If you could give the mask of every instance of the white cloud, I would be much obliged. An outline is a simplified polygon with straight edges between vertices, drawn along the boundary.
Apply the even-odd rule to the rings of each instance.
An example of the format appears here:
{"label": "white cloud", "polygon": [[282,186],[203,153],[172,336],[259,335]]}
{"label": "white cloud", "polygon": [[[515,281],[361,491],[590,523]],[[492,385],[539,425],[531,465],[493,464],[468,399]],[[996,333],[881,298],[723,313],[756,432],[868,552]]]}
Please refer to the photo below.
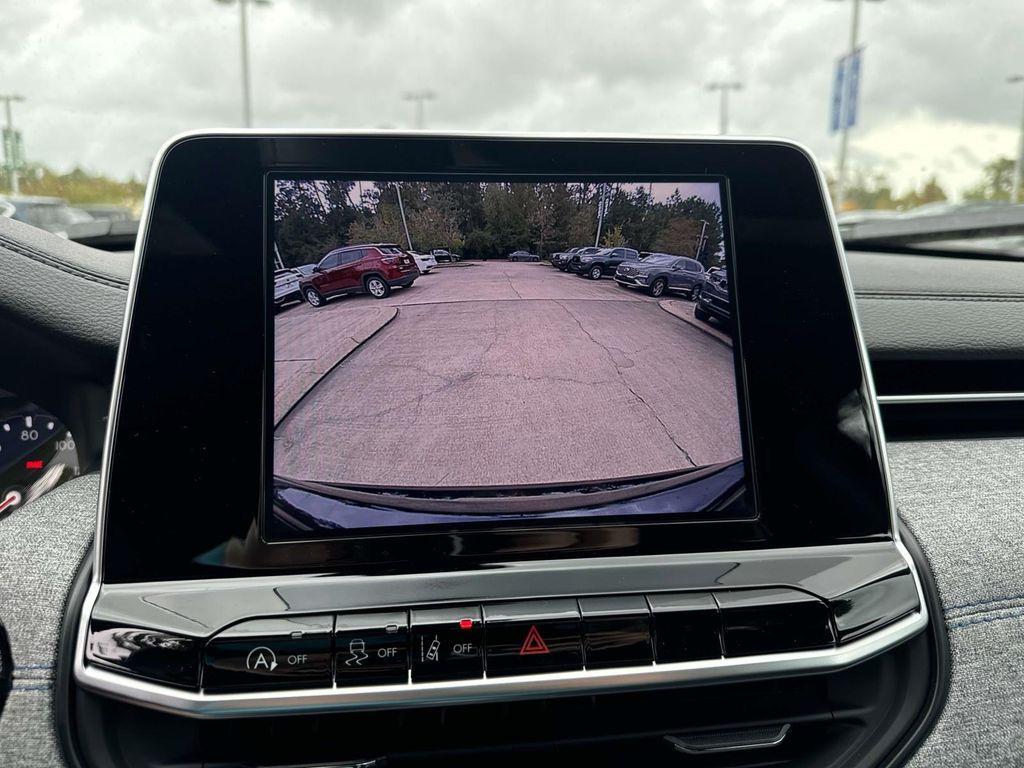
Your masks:
{"label": "white cloud", "polygon": [[[429,87],[439,98],[427,105],[427,126],[441,130],[537,130],[711,133],[717,130],[717,98],[703,88],[710,79],[736,78],[746,85],[732,100],[732,132],[788,136],[806,143],[831,168],[839,142],[826,131],[833,62],[848,44],[850,3],[807,0],[600,2],[594,0],[442,0],[390,2],[375,0],[273,0],[272,5],[250,8],[255,115],[257,126],[281,128],[412,127],[414,105],[401,99],[404,91]],[[186,129],[240,124],[238,7],[209,0],[53,0],[44,4],[4,0],[0,33],[0,92],[16,91],[29,98],[15,110],[30,158],[64,169],[78,164],[117,175],[142,175],[166,137]],[[1005,76],[1023,67],[1024,16],[1017,0],[978,0],[970,4],[893,0],[862,4],[862,40],[865,50],[861,121],[851,137],[851,162],[888,169],[899,187],[916,182],[933,169],[952,191],[973,182],[985,160],[1013,152],[1022,94],[1004,83]]]}

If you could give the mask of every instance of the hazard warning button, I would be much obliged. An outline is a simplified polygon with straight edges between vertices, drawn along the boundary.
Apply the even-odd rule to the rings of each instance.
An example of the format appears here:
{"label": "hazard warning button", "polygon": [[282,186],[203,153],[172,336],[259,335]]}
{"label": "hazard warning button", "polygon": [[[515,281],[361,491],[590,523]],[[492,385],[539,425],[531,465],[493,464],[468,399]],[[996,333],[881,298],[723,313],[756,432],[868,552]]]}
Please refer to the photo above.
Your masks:
{"label": "hazard warning button", "polygon": [[583,669],[583,661],[579,609],[576,600],[549,600],[545,601],[528,601],[484,606],[487,675],[491,677],[530,674]]}

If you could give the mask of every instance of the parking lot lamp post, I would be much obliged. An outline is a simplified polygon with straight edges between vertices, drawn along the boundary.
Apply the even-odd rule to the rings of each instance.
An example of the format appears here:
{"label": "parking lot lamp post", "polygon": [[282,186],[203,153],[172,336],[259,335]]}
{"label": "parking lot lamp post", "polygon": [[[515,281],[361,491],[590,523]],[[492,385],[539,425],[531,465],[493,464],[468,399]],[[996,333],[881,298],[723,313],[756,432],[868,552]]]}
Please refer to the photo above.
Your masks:
{"label": "parking lot lamp post", "polygon": [[18,163],[20,159],[17,157],[18,145],[13,123],[12,102],[23,102],[25,98],[19,95],[12,94],[0,95],[0,99],[5,105],[5,133],[6,141],[4,142],[5,164],[8,174],[8,182],[13,195],[19,194]]}
{"label": "parking lot lamp post", "polygon": [[[1024,170],[1024,107],[1022,107],[1022,112],[1021,123],[1017,156],[1015,162],[1011,196],[1011,202],[1015,204],[1021,202],[1021,198]],[[1017,84],[1024,83],[1024,75],[1016,74],[1007,78],[1007,82],[1011,84]]]}
{"label": "parking lot lamp post", "polygon": [[731,91],[737,91],[741,90],[743,86],[740,82],[713,82],[706,86],[707,90],[712,92],[718,91],[720,95],[720,128],[719,132],[722,136],[728,133],[728,122],[729,118],[728,109],[728,93]]}
{"label": "parking lot lamp post", "polygon": [[250,3],[261,6],[271,5],[271,0],[217,0],[222,4],[227,5],[237,1],[239,8],[241,68],[242,88],[242,107],[243,125],[247,128],[252,127],[251,87],[248,23],[248,7]]}
{"label": "parking lot lamp post", "polygon": [[[837,163],[836,197],[836,209],[840,211],[845,200],[846,184],[845,174],[849,132],[850,128],[844,119],[841,133],[839,153]],[[852,0],[852,12],[850,32],[850,43],[847,55],[852,56],[857,51],[859,35],[860,7],[861,0]],[[878,3],[882,0],[874,0]]]}
{"label": "parking lot lamp post", "polygon": [[609,184],[599,185],[598,194],[598,218],[597,231],[595,241],[595,247],[599,247],[603,223],[607,201]]}
{"label": "parking lot lamp post", "polygon": [[404,207],[402,199],[400,186],[396,181],[395,188],[397,197],[403,226],[406,237],[409,250],[412,252],[413,248],[404,210]]}
{"label": "parking lot lamp post", "polygon": [[403,99],[407,101],[411,101],[415,102],[415,127],[422,130],[425,126],[425,102],[432,101],[437,99],[437,95],[433,92],[429,90],[420,90],[422,91],[407,92],[403,94]]}
{"label": "parking lot lamp post", "polygon": [[700,220],[702,225],[700,233],[697,238],[694,256],[696,260],[701,261],[701,257],[707,241],[707,236],[706,231],[709,223],[704,219]]}

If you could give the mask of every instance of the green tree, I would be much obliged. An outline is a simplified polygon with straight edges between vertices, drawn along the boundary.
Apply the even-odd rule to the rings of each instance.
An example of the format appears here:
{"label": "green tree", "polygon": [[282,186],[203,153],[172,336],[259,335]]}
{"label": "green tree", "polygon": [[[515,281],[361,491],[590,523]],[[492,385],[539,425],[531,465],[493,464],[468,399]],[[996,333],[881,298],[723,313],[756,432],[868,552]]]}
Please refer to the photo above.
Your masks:
{"label": "green tree", "polygon": [[344,181],[330,181],[280,180],[275,183],[274,240],[285,266],[293,266],[314,263],[331,250],[351,242],[350,230],[353,224],[363,218],[363,213],[350,194],[355,183]]}
{"label": "green tree", "polygon": [[[94,174],[77,167],[70,172],[61,174],[41,165],[30,165],[20,179],[21,194],[60,197],[72,204],[117,204],[130,208],[135,214],[139,214],[145,191],[145,183],[134,178],[123,181],[115,180],[101,174]],[[5,185],[9,184],[5,178]]]}
{"label": "green tree", "polygon": [[597,213],[596,203],[585,203],[570,214],[567,224],[567,242],[573,246],[593,246],[596,235]]}
{"label": "green tree", "polygon": [[653,245],[654,250],[675,255],[694,257],[697,243],[702,226],[700,222],[691,218],[678,217],[671,219],[659,234]]}
{"label": "green tree", "polygon": [[1015,164],[1011,158],[999,157],[984,165],[981,180],[964,191],[964,199],[974,201],[1009,201],[1012,189]]}
{"label": "green tree", "polygon": [[473,231],[466,235],[463,247],[463,255],[467,258],[485,259],[496,258],[498,255],[495,240],[490,233],[482,229],[478,229]]}
{"label": "green tree", "polygon": [[615,225],[602,233],[601,244],[604,247],[616,247],[630,245],[623,233],[623,229],[621,225]]}
{"label": "green tree", "polygon": [[530,207],[531,218],[530,225],[531,232],[538,254],[543,257],[568,247],[570,222],[573,211],[572,195],[567,185],[555,183],[546,183],[535,186],[536,204]]}
{"label": "green tree", "polygon": [[899,204],[902,209],[910,209],[927,203],[940,202],[947,200],[947,196],[944,190],[938,182],[936,177],[933,175],[919,188],[912,189],[899,199]]}
{"label": "green tree", "polygon": [[496,248],[501,256],[520,248],[529,247],[532,240],[530,232],[530,203],[534,193],[527,185],[498,183],[489,183],[484,193],[484,208],[487,222],[486,229],[494,240]]}

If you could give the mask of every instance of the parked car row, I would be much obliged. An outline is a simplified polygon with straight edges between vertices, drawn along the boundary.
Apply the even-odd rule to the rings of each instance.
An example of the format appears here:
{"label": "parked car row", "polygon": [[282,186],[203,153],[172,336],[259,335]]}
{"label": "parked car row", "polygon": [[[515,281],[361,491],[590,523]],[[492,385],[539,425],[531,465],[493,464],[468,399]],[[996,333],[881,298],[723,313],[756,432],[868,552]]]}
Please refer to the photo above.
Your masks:
{"label": "parked car row", "polygon": [[696,319],[706,322],[713,318],[728,324],[731,318],[728,277],[726,268],[719,266],[705,267],[694,258],[658,252],[641,252],[625,247],[603,248],[590,246],[573,248],[552,254],[551,265],[563,271],[570,272],[596,280],[611,273],[619,287],[642,290],[656,298],[671,293],[680,293],[695,302],[694,313]]}

